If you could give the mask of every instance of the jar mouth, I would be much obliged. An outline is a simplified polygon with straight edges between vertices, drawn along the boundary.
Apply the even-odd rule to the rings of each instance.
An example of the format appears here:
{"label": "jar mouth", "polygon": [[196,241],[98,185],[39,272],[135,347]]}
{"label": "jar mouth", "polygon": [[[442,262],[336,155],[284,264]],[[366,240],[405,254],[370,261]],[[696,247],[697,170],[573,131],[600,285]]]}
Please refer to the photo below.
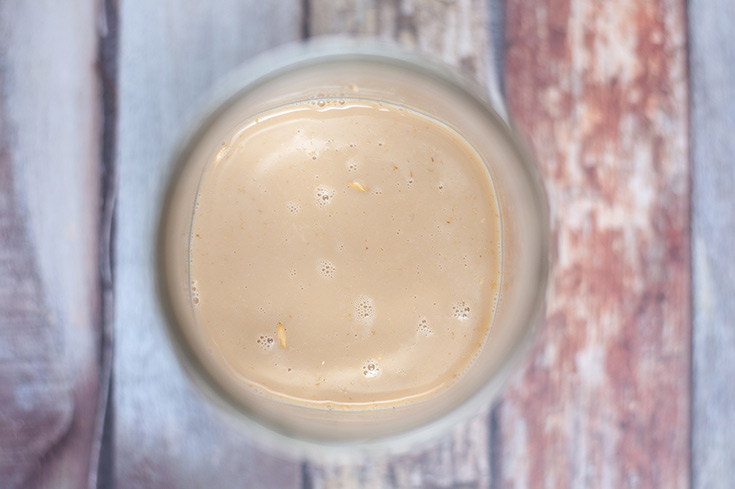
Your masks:
{"label": "jar mouth", "polygon": [[[169,335],[180,362],[193,382],[205,396],[264,446],[287,455],[320,459],[360,457],[370,453],[399,453],[432,439],[458,422],[487,408],[528,351],[544,313],[549,269],[549,245],[548,206],[540,176],[533,161],[511,126],[491,107],[483,90],[443,64],[404,50],[392,44],[341,39],[321,39],[310,43],[286,46],[266,53],[247,63],[224,80],[213,93],[188,133],[183,137],[170,163],[172,170],[161,206],[156,246],[156,275],[159,297]],[[193,197],[202,171],[197,166],[209,150],[207,142],[238,118],[237,109],[250,115],[304,98],[309,95],[336,96],[353,88],[338,81],[349,79],[351,72],[354,77],[365,77],[371,82],[359,87],[359,96],[379,100],[402,93],[401,79],[429,85],[426,91],[446,95],[458,107],[446,109],[443,101],[426,101],[429,112],[447,110],[456,118],[455,130],[464,133],[461,123],[465,113],[499,135],[505,142],[504,153],[514,160],[508,171],[528,193],[522,204],[533,214],[533,244],[526,244],[529,264],[525,273],[533,283],[519,300],[512,316],[515,330],[507,339],[507,348],[498,359],[488,362],[488,373],[460,395],[457,401],[447,401],[439,407],[423,406],[414,414],[400,411],[381,422],[374,411],[364,419],[332,411],[326,421],[318,417],[325,411],[301,406],[297,420],[295,411],[284,411],[284,416],[277,418],[238,394],[215,373],[197,345],[190,305],[185,300],[189,295],[188,259],[182,254],[193,213]],[[328,428],[345,431],[343,437],[322,432]],[[318,83],[325,73],[333,73],[334,77]],[[294,90],[292,84],[297,77],[303,84]],[[382,80],[388,80],[387,86],[375,89]],[[367,429],[357,429],[365,421]]]}

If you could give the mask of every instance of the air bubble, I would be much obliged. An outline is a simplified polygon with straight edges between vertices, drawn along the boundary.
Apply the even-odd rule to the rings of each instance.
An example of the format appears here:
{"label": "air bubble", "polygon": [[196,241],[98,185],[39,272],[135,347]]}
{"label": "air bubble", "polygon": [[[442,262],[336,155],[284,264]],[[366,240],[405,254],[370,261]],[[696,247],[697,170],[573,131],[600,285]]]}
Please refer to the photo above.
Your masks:
{"label": "air bubble", "polygon": [[382,195],[383,193],[382,189],[378,188],[374,188],[373,190],[373,194],[376,195]]}
{"label": "air bubble", "polygon": [[275,341],[273,337],[269,335],[260,335],[256,342],[260,346],[262,350],[267,351],[274,347]]}
{"label": "air bubble", "polygon": [[299,213],[301,209],[301,207],[298,203],[294,202],[288,202],[287,201],[286,206],[289,212],[294,215]]}
{"label": "air bubble", "polygon": [[438,190],[441,192],[443,192],[446,188],[445,184],[442,182],[440,182],[438,186]]}
{"label": "air bubble", "polygon": [[333,188],[323,185],[318,185],[315,190],[315,194],[316,202],[317,206],[321,208],[331,203],[331,199],[335,196],[335,191]]}
{"label": "air bubble", "polygon": [[323,100],[319,100],[317,103],[318,106],[320,107],[324,107],[325,105],[325,101]]}
{"label": "air bubble", "polygon": [[374,319],[375,315],[375,309],[373,299],[369,297],[365,296],[359,296],[355,302],[354,307],[356,316],[358,320],[364,323],[371,324]]}
{"label": "air bubble", "polygon": [[465,301],[460,301],[452,305],[453,317],[460,320],[465,320],[469,319],[470,315],[470,307]]}
{"label": "air bubble", "polygon": [[410,177],[407,181],[407,186],[410,187],[413,185],[414,181],[413,177]]}
{"label": "air bubble", "polygon": [[365,377],[370,378],[375,378],[380,374],[381,370],[378,364],[375,360],[370,359],[362,366],[362,370]]}
{"label": "air bubble", "polygon": [[417,327],[417,332],[427,337],[432,335],[435,333],[434,332],[430,326],[427,318],[424,317],[420,319],[420,320]]}
{"label": "air bubble", "polygon": [[318,268],[320,275],[324,278],[329,279],[333,279],[336,268],[333,263],[327,260],[321,260],[318,264]]}
{"label": "air bubble", "polygon": [[200,302],[200,299],[198,285],[198,281],[193,279],[191,287],[191,292],[192,302],[194,306],[198,306]]}

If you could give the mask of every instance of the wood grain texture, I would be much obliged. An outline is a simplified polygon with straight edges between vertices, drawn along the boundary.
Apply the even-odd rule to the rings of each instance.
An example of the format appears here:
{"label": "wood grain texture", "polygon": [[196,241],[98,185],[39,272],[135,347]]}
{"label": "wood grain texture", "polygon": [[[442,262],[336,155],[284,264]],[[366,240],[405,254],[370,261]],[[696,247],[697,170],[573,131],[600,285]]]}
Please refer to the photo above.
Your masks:
{"label": "wood grain texture", "polygon": [[[310,33],[314,36],[347,34],[358,37],[364,36],[397,41],[410,48],[443,60],[486,87],[491,98],[502,111],[496,72],[497,64],[490,40],[491,2],[484,0],[463,0],[443,2],[432,0],[396,1],[374,0],[310,0]],[[459,426],[432,445],[399,457],[368,459],[361,464],[343,465],[305,465],[306,488],[377,488],[490,488],[490,438],[488,414],[482,414]]]}
{"label": "wood grain texture", "polygon": [[615,2],[576,0],[509,0],[506,11],[506,83],[509,106],[521,129],[529,136],[545,176],[552,209],[552,224],[556,241],[556,267],[546,329],[530,365],[514,381],[494,417],[499,430],[497,487],[642,488],[685,488],[690,484],[690,331],[688,113],[684,2],[680,0],[643,0]]}
{"label": "wood grain texture", "polygon": [[502,11],[499,0],[310,0],[309,34],[313,36],[336,35],[350,35],[354,37],[371,37],[386,40],[398,41],[403,45],[442,60],[458,68],[468,76],[486,87],[491,99],[498,110],[505,112],[499,83],[497,58],[501,58],[494,48],[490,27],[494,18],[499,18]]}
{"label": "wood grain texture", "polygon": [[99,316],[99,292],[97,274],[99,204],[99,104],[95,69],[96,49],[96,2],[92,0],[75,2],[71,5],[45,0],[34,2],[0,2],[0,256],[0,487],[68,488],[86,487],[93,471],[93,439],[98,392]]}
{"label": "wood grain texture", "polygon": [[735,349],[735,266],[733,262],[733,238],[735,234],[735,201],[733,194],[735,183],[735,74],[735,3],[726,0],[689,2],[691,106],[691,135],[693,170],[692,207],[692,229],[694,300],[693,371],[693,430],[692,486],[696,489],[731,488],[735,482],[735,359],[732,354]]}
{"label": "wood grain texture", "polygon": [[321,464],[307,463],[304,468],[305,475],[304,489],[405,488],[437,489],[441,488],[464,489],[490,487],[490,455],[488,451],[490,438],[487,415],[482,415],[461,424],[435,442],[401,456],[391,457],[376,457],[352,464]]}
{"label": "wood grain texture", "polygon": [[263,454],[245,435],[233,429],[193,390],[173,355],[154,292],[153,259],[154,233],[171,151],[196,107],[197,100],[223,75],[253,54],[301,35],[300,1],[275,2],[226,0],[172,0],[153,2],[132,0],[120,3],[119,78],[117,158],[119,185],[117,199],[114,288],[115,292],[115,353],[113,367],[113,448],[114,484],[121,488],[169,487],[184,488],[216,487],[281,488],[298,487],[301,475],[300,465]]}

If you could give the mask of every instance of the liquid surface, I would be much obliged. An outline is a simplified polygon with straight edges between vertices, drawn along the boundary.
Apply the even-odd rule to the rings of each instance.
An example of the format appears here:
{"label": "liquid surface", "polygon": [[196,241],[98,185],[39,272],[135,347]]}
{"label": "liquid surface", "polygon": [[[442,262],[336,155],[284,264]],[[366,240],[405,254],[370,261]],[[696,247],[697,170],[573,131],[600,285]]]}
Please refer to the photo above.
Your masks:
{"label": "liquid surface", "polygon": [[488,172],[473,149],[454,131],[436,121],[406,109],[364,101],[329,101],[290,106],[264,115],[238,129],[221,147],[202,177],[193,222],[190,249],[190,273],[196,318],[213,352],[244,385],[285,400],[338,408],[369,408],[395,405],[424,398],[444,389],[466,370],[485,342],[491,325],[500,277],[500,224],[497,202]]}

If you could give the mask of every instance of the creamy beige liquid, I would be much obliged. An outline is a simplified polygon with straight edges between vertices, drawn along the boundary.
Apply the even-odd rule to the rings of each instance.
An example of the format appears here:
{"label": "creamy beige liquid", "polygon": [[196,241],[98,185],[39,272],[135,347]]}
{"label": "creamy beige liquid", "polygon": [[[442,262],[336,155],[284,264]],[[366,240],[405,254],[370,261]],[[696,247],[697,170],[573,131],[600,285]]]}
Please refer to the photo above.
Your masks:
{"label": "creamy beige liquid", "polygon": [[239,127],[220,149],[202,177],[193,223],[190,250],[192,294],[197,320],[215,354],[245,386],[281,399],[334,408],[370,408],[395,405],[428,397],[448,386],[469,367],[486,340],[492,320],[500,277],[500,221],[495,193],[488,172],[473,149],[456,132],[432,119],[406,109],[359,100],[330,100],[290,106],[264,115]]}

